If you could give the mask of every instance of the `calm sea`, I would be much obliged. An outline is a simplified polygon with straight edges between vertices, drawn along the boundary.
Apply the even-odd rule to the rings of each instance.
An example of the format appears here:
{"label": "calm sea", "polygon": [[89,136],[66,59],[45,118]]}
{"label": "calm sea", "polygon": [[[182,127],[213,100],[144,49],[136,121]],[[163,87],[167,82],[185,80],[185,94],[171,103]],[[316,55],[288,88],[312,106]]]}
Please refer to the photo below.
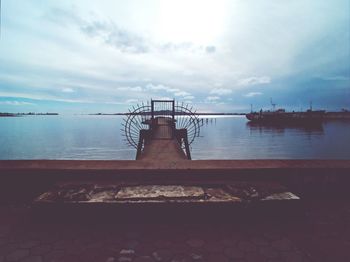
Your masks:
{"label": "calm sea", "polygon": [[[199,159],[321,159],[350,159],[350,121],[332,121],[314,126],[292,126],[250,125],[244,117],[235,117],[220,117],[204,118],[204,123],[200,135],[192,145],[192,159]],[[0,118],[0,159],[134,159],[136,150],[124,143],[121,131],[122,116],[26,116],[16,117]]]}

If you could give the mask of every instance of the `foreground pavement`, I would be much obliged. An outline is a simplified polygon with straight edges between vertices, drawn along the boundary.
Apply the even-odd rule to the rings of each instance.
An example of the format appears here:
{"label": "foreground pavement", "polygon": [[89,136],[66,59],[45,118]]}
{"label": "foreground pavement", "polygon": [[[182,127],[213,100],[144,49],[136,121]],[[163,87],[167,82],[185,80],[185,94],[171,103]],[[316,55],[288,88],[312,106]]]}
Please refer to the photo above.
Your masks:
{"label": "foreground pavement", "polygon": [[[264,262],[285,261],[350,261],[350,200],[338,200],[306,200],[303,214],[295,218],[273,219],[262,221],[259,217],[229,221],[218,218],[214,221],[206,221],[206,217],[198,218],[196,222],[180,223],[166,221],[142,222],[141,215],[138,222],[129,223],[102,219],[88,222],[80,221],[39,220],[34,217],[30,207],[23,205],[0,205],[0,262],[19,261],[23,262],[66,261],[122,262],[181,261],[260,261]],[[185,213],[178,216],[186,216]]]}

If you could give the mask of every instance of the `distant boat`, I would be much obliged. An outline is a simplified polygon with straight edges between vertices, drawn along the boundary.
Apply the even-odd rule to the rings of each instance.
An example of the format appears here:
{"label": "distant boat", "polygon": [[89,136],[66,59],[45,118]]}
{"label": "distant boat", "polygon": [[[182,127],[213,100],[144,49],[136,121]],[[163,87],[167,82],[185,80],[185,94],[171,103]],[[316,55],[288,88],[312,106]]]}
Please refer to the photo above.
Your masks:
{"label": "distant boat", "polygon": [[324,128],[323,123],[322,121],[287,121],[281,122],[283,121],[247,121],[246,126],[252,131],[256,131],[268,133],[282,133],[288,130],[294,129],[304,133],[317,133],[319,134],[324,132]]}
{"label": "distant boat", "polygon": [[252,112],[245,115],[247,119],[253,122],[276,123],[291,123],[295,122],[306,123],[310,123],[321,122],[325,118],[326,114],[326,110],[312,110],[310,109],[304,112],[286,112],[285,109],[280,109],[273,111],[264,111],[260,110],[259,112]]}

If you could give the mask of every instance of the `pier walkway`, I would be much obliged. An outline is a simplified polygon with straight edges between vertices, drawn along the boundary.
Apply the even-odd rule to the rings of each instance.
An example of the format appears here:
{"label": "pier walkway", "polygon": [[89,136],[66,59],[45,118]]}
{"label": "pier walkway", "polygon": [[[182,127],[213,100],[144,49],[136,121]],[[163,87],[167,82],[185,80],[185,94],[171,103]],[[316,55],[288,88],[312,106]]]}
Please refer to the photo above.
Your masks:
{"label": "pier walkway", "polygon": [[139,160],[145,160],[159,162],[169,162],[181,160],[186,160],[187,158],[184,152],[181,148],[178,142],[175,137],[175,131],[173,127],[172,118],[159,117],[155,119],[157,122],[152,131],[152,137],[146,143],[144,150],[138,159]]}

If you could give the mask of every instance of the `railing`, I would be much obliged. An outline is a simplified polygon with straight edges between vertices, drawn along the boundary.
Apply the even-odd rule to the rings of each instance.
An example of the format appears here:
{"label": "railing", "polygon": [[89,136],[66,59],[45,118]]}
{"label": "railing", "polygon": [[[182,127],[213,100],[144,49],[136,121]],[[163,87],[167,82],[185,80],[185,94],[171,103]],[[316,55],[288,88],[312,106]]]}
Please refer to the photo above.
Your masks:
{"label": "railing", "polygon": [[151,100],[151,113],[152,119],[156,118],[157,117],[168,117],[172,119],[173,121],[175,118],[175,101],[173,100]]}

